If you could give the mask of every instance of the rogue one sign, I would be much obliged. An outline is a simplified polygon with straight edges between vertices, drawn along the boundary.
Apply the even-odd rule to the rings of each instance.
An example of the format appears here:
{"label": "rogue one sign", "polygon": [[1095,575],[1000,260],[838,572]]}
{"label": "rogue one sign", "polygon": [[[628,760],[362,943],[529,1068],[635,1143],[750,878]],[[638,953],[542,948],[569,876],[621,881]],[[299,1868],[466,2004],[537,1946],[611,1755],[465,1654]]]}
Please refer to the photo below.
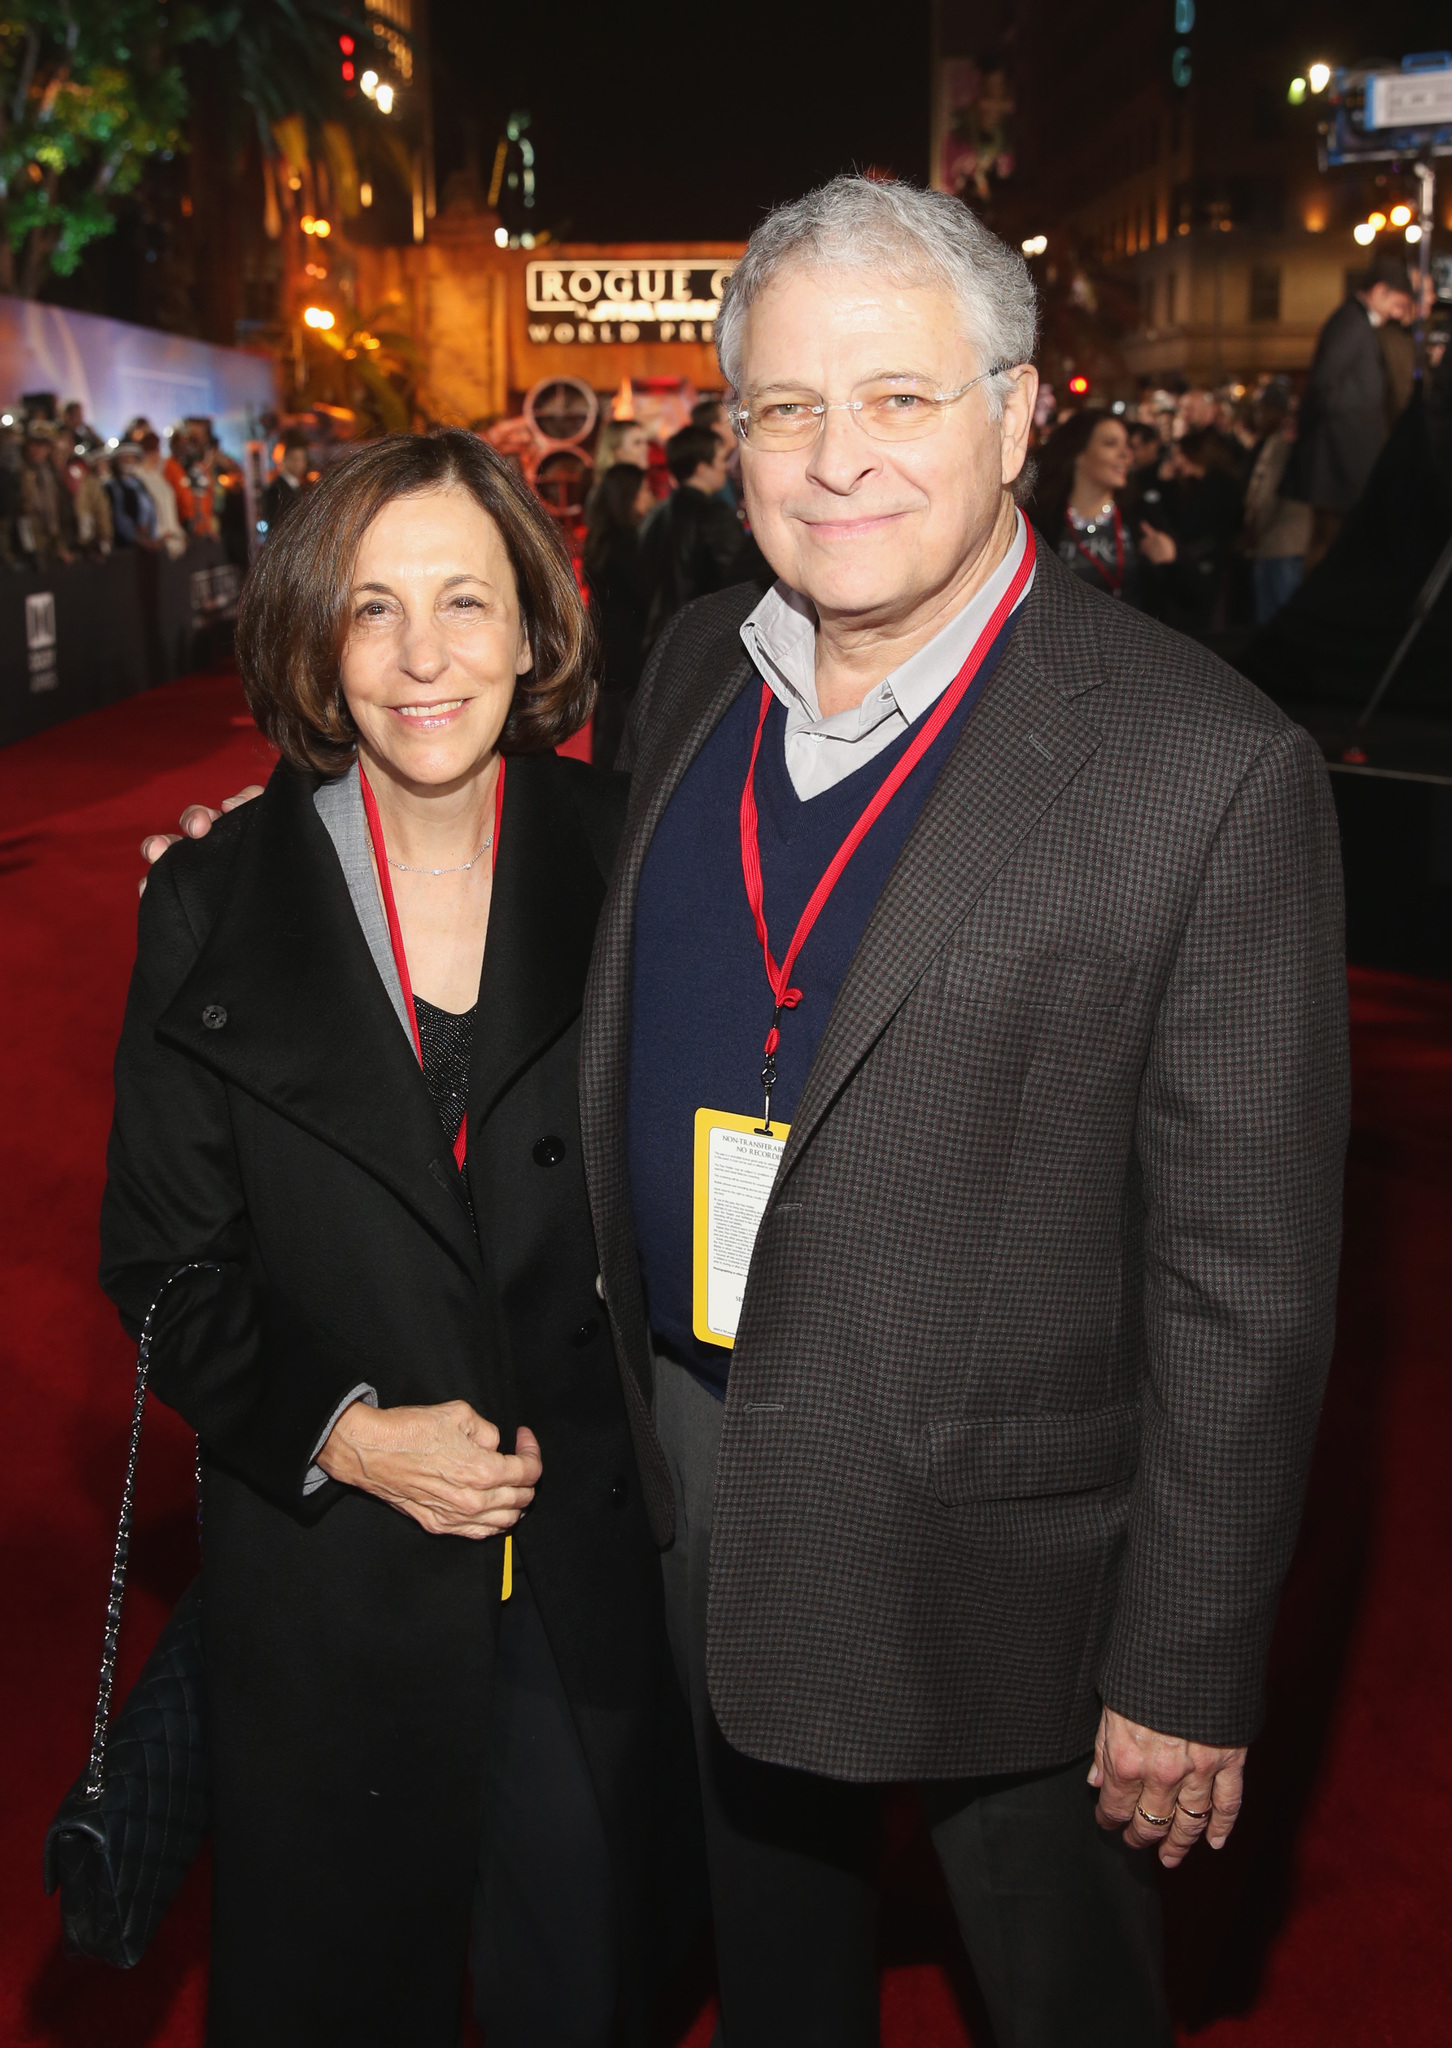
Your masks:
{"label": "rogue one sign", "polygon": [[735,267],[734,261],[704,263],[687,257],[638,263],[605,264],[569,261],[532,261],[525,268],[529,339],[533,343],[632,343],[640,341],[711,342],[726,280]]}

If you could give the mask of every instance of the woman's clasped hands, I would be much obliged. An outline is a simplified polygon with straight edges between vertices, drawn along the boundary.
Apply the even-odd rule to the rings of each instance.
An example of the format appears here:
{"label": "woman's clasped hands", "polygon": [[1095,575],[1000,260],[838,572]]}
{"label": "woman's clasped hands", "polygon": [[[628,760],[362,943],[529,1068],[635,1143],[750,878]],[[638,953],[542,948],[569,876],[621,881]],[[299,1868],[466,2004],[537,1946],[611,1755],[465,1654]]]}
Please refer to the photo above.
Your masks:
{"label": "woman's clasped hands", "polygon": [[374,1408],[360,1400],[351,1404],[337,1420],[316,1461],[328,1477],[370,1493],[419,1523],[428,1533],[485,1539],[510,1530],[530,1503],[543,1468],[537,1439],[525,1425],[518,1429],[514,1454],[499,1451],[499,1429],[462,1400],[433,1405]]}

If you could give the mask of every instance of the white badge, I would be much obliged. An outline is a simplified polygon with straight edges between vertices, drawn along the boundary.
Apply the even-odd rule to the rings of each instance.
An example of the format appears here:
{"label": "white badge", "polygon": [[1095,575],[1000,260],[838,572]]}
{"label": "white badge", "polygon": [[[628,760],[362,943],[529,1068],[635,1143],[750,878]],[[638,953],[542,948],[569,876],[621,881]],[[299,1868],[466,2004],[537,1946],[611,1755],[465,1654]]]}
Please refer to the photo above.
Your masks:
{"label": "white badge", "polygon": [[698,1340],[731,1349],[734,1345],[754,1243],[780,1164],[790,1126],[776,1121],[764,1128],[759,1119],[701,1108],[696,1112],[694,1164],[693,1328]]}

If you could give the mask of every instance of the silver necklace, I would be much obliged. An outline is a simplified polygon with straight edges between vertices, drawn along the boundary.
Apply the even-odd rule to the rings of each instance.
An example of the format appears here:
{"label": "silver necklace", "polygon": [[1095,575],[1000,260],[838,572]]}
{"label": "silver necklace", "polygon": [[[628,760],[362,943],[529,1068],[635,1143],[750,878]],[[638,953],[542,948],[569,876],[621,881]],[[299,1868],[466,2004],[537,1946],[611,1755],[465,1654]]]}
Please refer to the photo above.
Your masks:
{"label": "silver necklace", "polygon": [[480,848],[470,860],[459,866],[438,868],[430,868],[413,866],[388,857],[388,865],[396,871],[437,876],[470,871],[492,844],[493,834],[492,830]]}

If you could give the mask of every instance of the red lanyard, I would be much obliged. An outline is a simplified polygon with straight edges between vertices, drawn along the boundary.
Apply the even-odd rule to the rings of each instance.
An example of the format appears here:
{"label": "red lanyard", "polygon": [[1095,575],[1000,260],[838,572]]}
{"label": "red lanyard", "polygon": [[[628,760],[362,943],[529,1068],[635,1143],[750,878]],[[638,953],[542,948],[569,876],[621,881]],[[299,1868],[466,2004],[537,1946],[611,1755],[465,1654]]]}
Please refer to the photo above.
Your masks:
{"label": "red lanyard", "polygon": [[1122,516],[1116,503],[1112,508],[1116,553],[1116,574],[1112,580],[1097,556],[1076,539],[1076,549],[1093,566],[1116,596],[1123,591],[1125,554]]}
{"label": "red lanyard", "polygon": [[[423,1058],[415,1004],[391,879],[382,825],[375,798],[360,759],[359,766],[360,786],[382,894],[393,955],[401,986],[416,1054],[422,1068]],[[494,825],[492,837],[491,871],[497,864],[505,781],[506,762],[502,755],[499,760],[494,808]],[[467,1106],[452,1148],[457,1168],[463,1172],[467,1148]]]}
{"label": "red lanyard", "polygon": [[781,1013],[802,1001],[802,991],[790,985],[792,971],[803,946],[840,877],[868,833],[943,730],[972,685],[983,660],[1016,605],[1033,570],[1036,549],[1032,526],[1025,525],[1025,550],[1017,570],[959,672],[926,717],[918,734],[874,793],[820,879],[806,905],[780,965],[771,953],[765,916],[754,776],[765,721],[774,698],[769,685],[763,683],[758,721],[740,807],[740,834],[743,877],[775,1009],[764,1044],[765,1062],[761,1077],[765,1095],[764,1123],[769,1127],[771,1095],[777,1083],[775,1056],[780,1042],[779,1025]]}

